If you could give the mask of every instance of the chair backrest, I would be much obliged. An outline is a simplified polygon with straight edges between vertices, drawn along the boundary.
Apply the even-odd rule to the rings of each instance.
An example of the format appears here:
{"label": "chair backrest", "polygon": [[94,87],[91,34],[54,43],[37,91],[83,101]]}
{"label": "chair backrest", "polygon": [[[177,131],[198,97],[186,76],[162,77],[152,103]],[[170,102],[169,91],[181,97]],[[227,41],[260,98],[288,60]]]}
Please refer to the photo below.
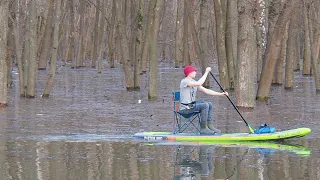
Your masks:
{"label": "chair backrest", "polygon": [[195,134],[199,134],[200,133],[199,129],[200,129],[198,121],[200,121],[200,119],[199,112],[196,112],[196,111],[186,114],[179,112],[180,106],[180,92],[178,91],[174,92],[172,92],[172,100],[174,104],[174,119],[173,130],[173,134],[185,132],[191,132]]}
{"label": "chair backrest", "polygon": [[180,108],[180,92],[178,91],[174,92],[172,92],[172,96],[173,94],[172,98],[174,105],[174,111],[178,111]]}

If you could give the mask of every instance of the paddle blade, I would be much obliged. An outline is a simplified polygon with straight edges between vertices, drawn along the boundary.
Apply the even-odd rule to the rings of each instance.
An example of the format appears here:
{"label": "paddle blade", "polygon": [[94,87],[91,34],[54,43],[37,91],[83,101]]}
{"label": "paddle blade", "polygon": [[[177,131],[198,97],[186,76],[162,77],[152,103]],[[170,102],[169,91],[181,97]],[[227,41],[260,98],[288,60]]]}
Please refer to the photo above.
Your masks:
{"label": "paddle blade", "polygon": [[248,126],[250,133],[254,133],[254,131],[252,127],[248,124]]}

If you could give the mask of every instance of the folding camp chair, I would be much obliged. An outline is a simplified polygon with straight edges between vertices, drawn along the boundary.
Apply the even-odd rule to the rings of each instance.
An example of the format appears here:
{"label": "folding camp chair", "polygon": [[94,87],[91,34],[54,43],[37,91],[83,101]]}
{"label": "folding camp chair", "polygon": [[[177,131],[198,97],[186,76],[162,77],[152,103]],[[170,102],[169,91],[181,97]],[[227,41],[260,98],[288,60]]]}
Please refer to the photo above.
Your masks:
{"label": "folding camp chair", "polygon": [[200,134],[200,113],[199,111],[195,111],[195,112],[189,114],[185,114],[179,111],[180,105],[180,92],[178,91],[172,93],[173,95],[172,99],[174,104],[174,121],[173,134],[181,133],[183,132],[188,133],[192,133],[198,135]]}

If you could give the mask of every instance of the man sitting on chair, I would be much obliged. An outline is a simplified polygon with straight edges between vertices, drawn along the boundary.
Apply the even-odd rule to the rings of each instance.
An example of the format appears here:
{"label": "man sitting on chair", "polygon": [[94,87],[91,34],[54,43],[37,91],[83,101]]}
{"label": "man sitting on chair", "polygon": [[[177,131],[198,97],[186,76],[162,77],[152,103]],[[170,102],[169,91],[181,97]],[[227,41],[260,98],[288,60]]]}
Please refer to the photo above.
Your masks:
{"label": "man sitting on chair", "polygon": [[221,92],[223,93],[213,91],[202,86],[211,70],[211,67],[207,67],[205,72],[199,80],[195,81],[196,73],[195,68],[191,66],[186,66],[184,69],[185,78],[181,80],[180,87],[180,112],[186,114],[191,113],[195,111],[200,111],[200,134],[205,135],[217,135],[222,133],[219,129],[214,128],[213,124],[212,113],[212,103],[203,101],[196,101],[196,94],[198,89],[202,92],[208,95],[215,96],[228,96],[228,92]]}

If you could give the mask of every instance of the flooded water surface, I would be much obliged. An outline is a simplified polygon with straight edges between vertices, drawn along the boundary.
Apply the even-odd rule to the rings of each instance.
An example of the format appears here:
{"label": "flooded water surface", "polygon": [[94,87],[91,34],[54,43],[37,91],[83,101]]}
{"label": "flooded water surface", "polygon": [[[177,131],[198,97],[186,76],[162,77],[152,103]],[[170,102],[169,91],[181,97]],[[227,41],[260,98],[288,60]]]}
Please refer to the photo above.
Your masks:
{"label": "flooded water surface", "polygon": [[[171,92],[178,90],[180,81],[183,77],[182,70],[163,66],[159,70],[159,98],[153,102],[147,99],[147,75],[141,75],[141,91],[127,92],[124,86],[124,78],[121,68],[108,69],[99,74],[92,68],[72,69],[67,66],[58,68],[54,86],[50,98],[42,99],[41,97],[47,78],[47,71],[38,71],[37,97],[33,99],[20,98],[18,94],[18,85],[17,74],[14,69],[14,86],[9,91],[9,107],[0,110],[0,180],[62,180],[66,179],[85,180],[126,180],[209,179],[250,179],[254,180],[277,179],[320,179],[320,133],[320,95],[316,94],[313,77],[301,76],[297,71],[294,90],[285,90],[280,86],[272,86],[270,101],[263,103],[259,103],[255,109],[249,110],[240,110],[245,119],[255,128],[263,122],[276,127],[277,131],[302,127],[312,128],[312,133],[305,137],[277,142],[227,143],[222,144],[212,143],[176,143],[163,141],[157,142],[151,142],[135,139],[132,134],[145,131],[172,131],[173,121],[173,104],[171,98]],[[216,127],[226,133],[235,132],[248,132],[247,128],[226,97],[208,97],[200,95],[200,98],[213,102]],[[220,90],[213,79],[209,77],[213,90]],[[232,91],[229,98],[235,99]]]}

